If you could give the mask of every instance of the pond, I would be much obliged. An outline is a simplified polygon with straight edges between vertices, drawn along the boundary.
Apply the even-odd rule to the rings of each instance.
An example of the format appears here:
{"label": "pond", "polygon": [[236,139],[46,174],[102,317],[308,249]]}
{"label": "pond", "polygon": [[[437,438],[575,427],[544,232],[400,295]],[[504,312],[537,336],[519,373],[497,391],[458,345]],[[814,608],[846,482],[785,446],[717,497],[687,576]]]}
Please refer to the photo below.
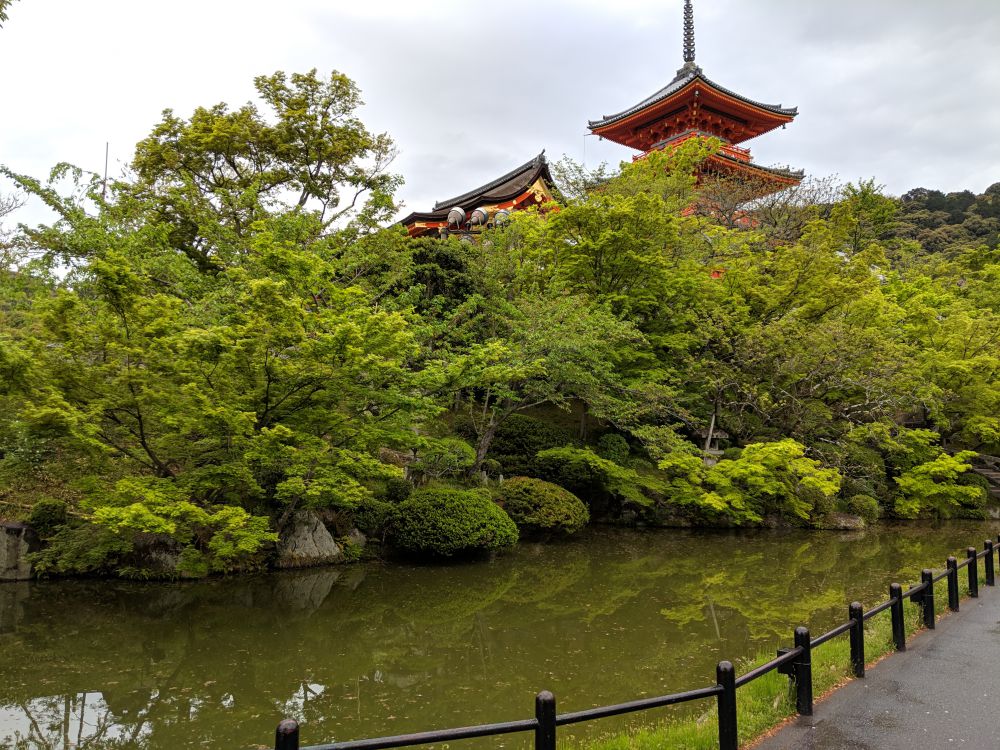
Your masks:
{"label": "pond", "polygon": [[[162,748],[206,745],[216,749],[268,746],[277,722],[285,716],[303,719],[302,742],[308,744],[532,717],[535,692],[552,689],[562,712],[709,685],[720,658],[740,662],[790,643],[794,626],[806,623],[816,634],[845,619],[848,602],[859,598],[867,607],[886,599],[889,582],[916,583],[921,567],[943,568],[945,558],[996,533],[997,522],[886,526],[867,532],[766,531],[730,533],[590,529],[572,542],[548,545],[525,544],[509,555],[474,564],[431,566],[370,563],[352,566],[179,584],[75,581],[0,584],[0,748]],[[561,734],[583,739],[625,726],[621,719],[567,727]],[[529,735],[509,735],[478,746],[524,746]],[[633,725],[664,717],[661,711],[627,718]]]}

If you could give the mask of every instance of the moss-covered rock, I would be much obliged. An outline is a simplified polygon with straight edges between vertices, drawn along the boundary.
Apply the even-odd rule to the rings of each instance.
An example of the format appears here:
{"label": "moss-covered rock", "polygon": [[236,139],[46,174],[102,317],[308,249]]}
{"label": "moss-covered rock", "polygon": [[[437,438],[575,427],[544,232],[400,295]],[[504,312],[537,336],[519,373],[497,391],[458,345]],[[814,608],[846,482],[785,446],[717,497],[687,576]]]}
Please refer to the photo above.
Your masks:
{"label": "moss-covered rock", "polygon": [[503,507],[520,529],[532,532],[555,532],[565,534],[572,534],[585,526],[589,521],[590,516],[586,506],[578,497],[562,487],[542,480],[524,477],[515,477],[505,482],[501,487],[500,496]]}
{"label": "moss-covered rock", "polygon": [[485,491],[444,488],[426,488],[415,492],[405,501],[398,505],[389,537],[395,547],[408,552],[439,557],[446,557],[500,549],[514,546],[518,539],[517,527],[505,511],[493,501]]}

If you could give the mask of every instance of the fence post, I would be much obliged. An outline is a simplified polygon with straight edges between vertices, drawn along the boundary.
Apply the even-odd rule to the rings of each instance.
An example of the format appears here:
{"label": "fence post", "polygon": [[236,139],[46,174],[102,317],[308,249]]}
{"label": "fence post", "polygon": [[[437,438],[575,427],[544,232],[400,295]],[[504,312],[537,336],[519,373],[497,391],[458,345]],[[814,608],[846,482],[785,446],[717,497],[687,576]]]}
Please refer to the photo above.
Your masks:
{"label": "fence post", "polygon": [[738,750],[738,734],[735,671],[733,664],[728,661],[720,661],[717,666],[716,674],[717,682],[722,690],[717,696],[718,730],[720,750]]}
{"label": "fence post", "polygon": [[967,548],[967,558],[969,559],[968,568],[968,581],[971,598],[978,598],[979,594],[978,579],[978,566],[977,549],[971,546]]}
{"label": "fence post", "polygon": [[278,724],[275,735],[275,750],[299,750],[299,725],[297,721],[292,719],[285,719]]}
{"label": "fence post", "polygon": [[544,690],[537,694],[535,704],[535,715],[538,723],[535,732],[535,750],[555,750],[556,744],[556,703],[555,696],[550,691]]}
{"label": "fence post", "polygon": [[811,640],[808,628],[800,626],[794,630],[794,646],[803,650],[793,664],[796,687],[796,708],[799,715],[810,716],[813,712],[812,676],[811,661]]}
{"label": "fence post", "polygon": [[951,611],[959,611],[960,606],[959,601],[958,578],[957,561],[954,556],[949,556],[946,561],[947,569],[948,597],[948,606]]}
{"label": "fence post", "polygon": [[891,583],[889,589],[889,598],[895,602],[891,607],[891,614],[892,630],[895,649],[898,653],[906,650],[906,640],[902,586],[897,583]]}
{"label": "fence post", "polygon": [[984,547],[986,553],[984,557],[985,584],[988,586],[995,586],[994,549],[994,542],[988,538],[985,542]]}
{"label": "fence post", "polygon": [[854,602],[849,605],[849,619],[854,623],[850,633],[851,660],[853,673],[856,678],[863,678],[865,674],[864,618],[864,612],[862,604],[858,602]]}
{"label": "fence post", "polygon": [[924,626],[929,629],[935,629],[935,607],[933,585],[933,572],[929,569],[924,569],[921,573],[921,583],[927,585],[921,593],[920,603],[921,601]]}

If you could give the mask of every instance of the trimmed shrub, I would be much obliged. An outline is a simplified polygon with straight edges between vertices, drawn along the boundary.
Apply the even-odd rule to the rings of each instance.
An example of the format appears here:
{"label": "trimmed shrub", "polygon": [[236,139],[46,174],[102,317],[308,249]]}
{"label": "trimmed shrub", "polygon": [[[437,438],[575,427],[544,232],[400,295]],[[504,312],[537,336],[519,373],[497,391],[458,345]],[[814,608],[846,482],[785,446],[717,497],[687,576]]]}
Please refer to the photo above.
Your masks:
{"label": "trimmed shrub", "polygon": [[626,465],[630,454],[630,447],[626,439],[620,435],[615,433],[606,433],[598,440],[597,447],[597,452],[599,456],[612,461],[620,465]]}
{"label": "trimmed shrub", "polygon": [[498,429],[490,448],[490,457],[498,461],[502,468],[502,473],[507,476],[528,475],[534,473],[535,457],[538,452],[551,448],[563,446],[573,442],[573,435],[567,430],[539,419],[521,414],[513,414]]}
{"label": "trimmed shrub", "polygon": [[394,503],[371,498],[361,500],[357,509],[353,510],[353,521],[355,526],[367,536],[380,539],[384,536],[394,517],[398,506]]}
{"label": "trimmed shrub", "polygon": [[426,488],[415,492],[396,508],[397,512],[391,528],[390,537],[395,546],[408,552],[443,557],[500,549],[514,546],[518,539],[517,527],[504,510],[483,491],[440,488]]}
{"label": "trimmed shrub", "polygon": [[564,534],[572,534],[585,526],[589,521],[589,513],[585,504],[568,490],[542,480],[524,477],[515,477],[505,482],[501,488],[500,495],[503,507],[519,528],[536,532],[558,532]]}
{"label": "trimmed shrub", "polygon": [[719,460],[737,460],[742,456],[743,449],[738,447],[730,447],[723,450],[722,454],[719,458]]}
{"label": "trimmed shrub", "polygon": [[385,484],[385,500],[391,503],[400,503],[406,500],[410,495],[413,488],[411,483],[407,480],[402,478],[395,477],[387,480]]}
{"label": "trimmed shrub", "polygon": [[858,494],[851,497],[847,500],[846,507],[848,513],[861,517],[867,525],[875,524],[880,516],[880,508],[877,500],[869,495]]}

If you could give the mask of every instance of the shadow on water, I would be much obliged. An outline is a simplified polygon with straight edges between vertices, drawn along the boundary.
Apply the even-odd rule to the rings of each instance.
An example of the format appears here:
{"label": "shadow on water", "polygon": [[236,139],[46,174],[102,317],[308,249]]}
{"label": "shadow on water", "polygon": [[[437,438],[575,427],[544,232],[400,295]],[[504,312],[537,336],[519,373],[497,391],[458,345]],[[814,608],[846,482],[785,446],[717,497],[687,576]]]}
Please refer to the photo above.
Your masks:
{"label": "shadow on water", "polygon": [[[266,745],[278,720],[287,715],[304,719],[303,741],[309,743],[529,717],[537,689],[554,690],[562,712],[710,684],[718,659],[740,660],[787,643],[794,625],[807,624],[816,632],[844,619],[848,601],[859,598],[868,606],[884,599],[890,581],[915,582],[924,566],[942,566],[945,557],[996,532],[991,524],[887,527],[865,533],[633,531],[594,529],[575,541],[556,545],[522,545],[513,554],[480,564],[440,567],[373,564],[186,584],[135,584],[103,581],[0,584],[0,748],[136,748],[208,744],[223,749]],[[574,726],[577,736],[605,732],[615,724]]]}

